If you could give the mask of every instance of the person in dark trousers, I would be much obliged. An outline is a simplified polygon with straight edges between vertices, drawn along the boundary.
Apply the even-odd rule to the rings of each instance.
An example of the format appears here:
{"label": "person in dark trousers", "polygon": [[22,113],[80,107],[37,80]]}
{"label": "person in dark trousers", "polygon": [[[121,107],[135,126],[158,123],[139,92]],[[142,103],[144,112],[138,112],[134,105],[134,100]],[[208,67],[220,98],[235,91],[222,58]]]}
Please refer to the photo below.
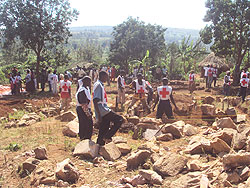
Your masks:
{"label": "person in dark trousers", "polygon": [[227,96],[229,96],[230,92],[231,81],[230,80],[230,71],[227,71],[226,75],[224,77],[224,85],[223,86],[224,90],[224,94]]}
{"label": "person in dark trousers", "polygon": [[242,102],[246,101],[245,100],[246,94],[247,94],[247,90],[249,83],[249,79],[248,79],[246,74],[244,74],[240,81],[241,86],[240,91],[240,93],[242,97]]}
{"label": "person in dark trousers", "polygon": [[[172,87],[168,86],[168,80],[167,78],[163,78],[163,85],[158,87],[157,90],[157,96],[154,107],[153,108],[153,112],[155,108],[157,104],[158,104],[156,118],[158,119],[162,118],[163,114],[165,113],[168,118],[169,119],[173,119],[173,114],[172,107],[170,101],[172,102],[176,109],[177,111],[178,109],[178,108],[175,103],[172,93]],[[157,103],[159,102],[159,104]]]}
{"label": "person in dark trousers", "polygon": [[89,86],[90,88],[91,82],[91,78],[87,76],[86,76],[82,79],[83,85],[77,90],[76,97],[76,101],[77,105],[76,110],[78,116],[79,124],[79,134],[80,140],[89,139],[91,139],[93,131],[93,124],[91,108],[91,96]]}
{"label": "person in dark trousers", "polygon": [[45,84],[47,80],[47,76],[46,69],[42,69],[41,76],[41,86],[42,92],[43,92],[45,88]]}
{"label": "person in dark trousers", "polygon": [[[100,146],[104,145],[112,140],[112,136],[116,133],[124,121],[123,117],[113,112],[107,105],[107,95],[104,87],[104,83],[108,80],[108,76],[106,71],[100,71],[99,74],[99,80],[96,81],[93,88],[93,100],[97,123],[99,126],[99,133],[97,141],[97,144],[102,145]],[[110,122],[114,123],[112,127],[110,127]]]}

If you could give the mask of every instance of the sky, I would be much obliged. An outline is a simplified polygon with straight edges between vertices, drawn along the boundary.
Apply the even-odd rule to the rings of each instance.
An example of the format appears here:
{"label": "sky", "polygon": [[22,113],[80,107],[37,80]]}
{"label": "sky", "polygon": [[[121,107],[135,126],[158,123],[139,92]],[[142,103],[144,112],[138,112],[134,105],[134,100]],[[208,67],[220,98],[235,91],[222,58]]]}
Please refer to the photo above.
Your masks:
{"label": "sky", "polygon": [[201,29],[207,24],[203,22],[204,15],[206,14],[205,1],[207,0],[69,0],[72,8],[76,8],[80,13],[77,21],[72,22],[71,27],[90,26],[115,26],[127,20],[128,17],[131,16],[135,18],[139,17],[140,20],[148,23],[161,25],[165,27],[179,28],[192,29]]}

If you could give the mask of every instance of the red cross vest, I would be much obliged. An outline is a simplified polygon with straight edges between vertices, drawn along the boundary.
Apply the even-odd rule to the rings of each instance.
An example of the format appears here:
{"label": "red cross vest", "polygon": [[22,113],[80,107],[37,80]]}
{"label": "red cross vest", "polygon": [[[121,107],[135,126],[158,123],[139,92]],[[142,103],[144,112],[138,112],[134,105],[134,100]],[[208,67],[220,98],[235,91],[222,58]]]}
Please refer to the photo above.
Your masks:
{"label": "red cross vest", "polygon": [[61,98],[69,98],[70,97],[69,94],[69,89],[71,89],[71,83],[68,79],[67,81],[63,80],[61,81],[60,82],[61,94]]}
{"label": "red cross vest", "polygon": [[125,81],[124,77],[123,77],[119,75],[117,78],[117,89],[119,89],[119,83],[118,82],[120,77],[120,80],[122,88],[125,88]]}
{"label": "red cross vest", "polygon": [[146,93],[147,92],[146,87],[146,81],[144,80],[142,80],[142,85],[139,84],[138,79],[135,80],[136,86],[136,91],[137,95],[139,92],[139,94],[142,93]]}
{"label": "red cross vest", "polygon": [[98,80],[94,83],[93,90],[94,91],[93,94],[94,95],[95,90],[99,84],[102,89],[102,100],[97,103],[99,104],[103,104],[101,105],[106,104],[107,106],[107,95],[104,87],[100,81]]}
{"label": "red cross vest", "polygon": [[172,87],[168,86],[159,86],[161,87],[157,87],[157,92],[159,96],[160,100],[169,100],[170,98],[170,96],[172,92]]}
{"label": "red cross vest", "polygon": [[189,81],[192,82],[194,81],[194,74],[191,74],[190,72],[189,77]]}
{"label": "red cross vest", "polygon": [[211,77],[213,76],[213,70],[214,69],[210,68],[208,70],[208,76]]}
{"label": "red cross vest", "polygon": [[247,87],[248,85],[249,80],[246,78],[242,78],[240,81],[242,87]]}
{"label": "red cross vest", "polygon": [[76,104],[77,106],[81,106],[78,100],[78,94],[83,91],[85,92],[85,94],[89,101],[88,108],[92,109],[91,108],[91,98],[90,89],[88,87],[86,88],[83,86],[79,88],[76,94]]}

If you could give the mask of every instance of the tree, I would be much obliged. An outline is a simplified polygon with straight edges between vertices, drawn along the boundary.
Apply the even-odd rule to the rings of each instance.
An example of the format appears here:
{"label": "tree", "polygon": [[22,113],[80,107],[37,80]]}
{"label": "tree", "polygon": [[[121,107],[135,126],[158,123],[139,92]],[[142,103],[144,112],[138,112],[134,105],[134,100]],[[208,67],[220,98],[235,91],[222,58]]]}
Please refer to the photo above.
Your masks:
{"label": "tree", "polygon": [[50,49],[58,45],[63,43],[67,43],[70,33],[68,26],[73,20],[77,18],[78,13],[75,9],[71,10],[68,0],[0,0],[0,25],[3,32],[3,36],[5,39],[4,48],[6,48],[17,41],[21,41],[22,44],[25,48],[30,49],[36,54],[36,70],[37,76],[39,72],[40,62],[42,58],[42,53],[45,53],[47,48]]}
{"label": "tree", "polygon": [[146,24],[138,19],[139,18],[135,19],[130,16],[126,21],[119,25],[115,27],[113,33],[112,32],[113,37],[113,41],[111,41],[110,48],[110,53],[109,58],[110,62],[116,65],[120,65],[123,69],[128,70],[129,62],[133,60],[142,60],[149,49],[149,57],[147,61],[150,61],[151,64],[155,64],[165,57],[165,52],[166,48],[164,36],[166,29],[161,26],[157,25]]}
{"label": "tree", "polygon": [[233,57],[235,65],[234,72],[234,80],[233,84],[236,85],[239,83],[240,75],[240,68],[243,59],[249,50],[250,42],[249,16],[250,6],[250,0],[207,0],[206,5],[208,10],[204,18],[204,22],[211,22],[211,24],[206,26],[200,33],[202,40],[205,44],[213,43],[211,49],[216,55],[224,57]]}

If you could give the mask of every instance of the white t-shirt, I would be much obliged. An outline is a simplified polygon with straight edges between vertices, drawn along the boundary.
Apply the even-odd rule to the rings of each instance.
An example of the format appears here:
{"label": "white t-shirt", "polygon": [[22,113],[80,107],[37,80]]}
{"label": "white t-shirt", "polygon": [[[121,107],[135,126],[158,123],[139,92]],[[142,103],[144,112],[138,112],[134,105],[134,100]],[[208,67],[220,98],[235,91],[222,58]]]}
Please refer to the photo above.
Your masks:
{"label": "white t-shirt", "polygon": [[209,67],[205,67],[203,68],[205,71],[204,76],[207,77],[208,75],[208,71]]}

